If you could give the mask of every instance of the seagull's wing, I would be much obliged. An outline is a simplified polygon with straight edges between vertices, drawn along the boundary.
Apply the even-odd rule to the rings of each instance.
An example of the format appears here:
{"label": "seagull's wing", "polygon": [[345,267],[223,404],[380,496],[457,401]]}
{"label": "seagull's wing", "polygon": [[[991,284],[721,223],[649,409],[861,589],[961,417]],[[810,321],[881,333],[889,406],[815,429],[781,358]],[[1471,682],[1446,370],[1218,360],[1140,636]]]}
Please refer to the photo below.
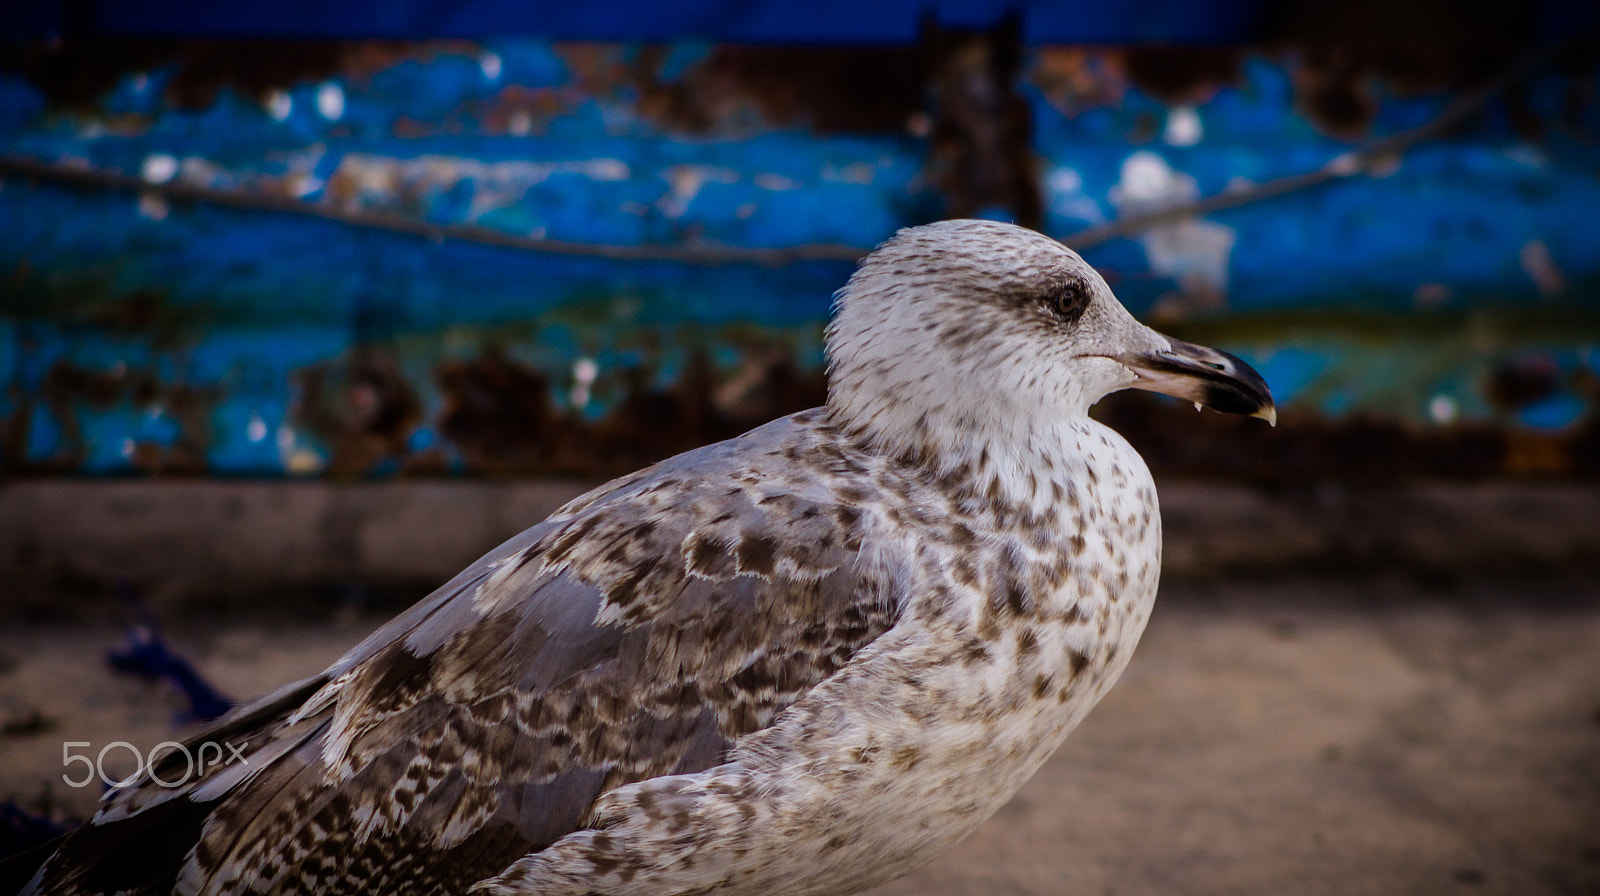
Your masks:
{"label": "seagull's wing", "polygon": [[[856,570],[862,531],[859,491],[831,489],[820,475],[784,473],[806,428],[791,418],[740,439],[684,455],[591,493],[497,550],[363,642],[322,675],[286,687],[237,710],[189,742],[241,746],[243,760],[214,766],[181,786],[167,788],[148,778],[111,796],[96,818],[66,841],[34,886],[40,893],[315,893],[456,892],[581,827],[597,796],[619,785],[660,775],[695,772],[718,764],[737,737],[759,729],[894,623],[900,599]],[[185,770],[168,755],[154,775],[172,782]]]}

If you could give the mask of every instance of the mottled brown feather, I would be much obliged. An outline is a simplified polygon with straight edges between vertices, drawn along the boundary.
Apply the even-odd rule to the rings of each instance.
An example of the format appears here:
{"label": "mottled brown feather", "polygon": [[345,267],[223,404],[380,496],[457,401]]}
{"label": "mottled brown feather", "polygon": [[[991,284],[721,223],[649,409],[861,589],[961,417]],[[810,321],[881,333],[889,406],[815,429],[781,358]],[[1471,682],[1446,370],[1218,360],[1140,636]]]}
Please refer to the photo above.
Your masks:
{"label": "mottled brown feather", "polygon": [[[153,893],[177,892],[346,894],[458,892],[582,826],[597,797],[618,786],[651,777],[700,771],[718,763],[735,738],[758,730],[893,624],[898,607],[882,587],[863,587],[855,565],[862,539],[860,510],[801,471],[779,472],[825,428],[820,412],[808,412],[737,440],[683,455],[593,492],[489,554],[456,579],[375,633],[322,675],[298,684],[271,703],[246,706],[196,737],[248,741],[247,756],[264,766],[201,803],[195,799],[219,770],[175,792],[144,782],[112,796],[103,811],[56,854],[36,891],[42,894]],[[149,804],[188,818],[178,853],[166,867],[125,880],[103,863],[147,841]],[[867,488],[867,471],[831,456],[829,477],[856,477],[851,494]],[[274,744],[294,736],[294,748],[273,757]]]}

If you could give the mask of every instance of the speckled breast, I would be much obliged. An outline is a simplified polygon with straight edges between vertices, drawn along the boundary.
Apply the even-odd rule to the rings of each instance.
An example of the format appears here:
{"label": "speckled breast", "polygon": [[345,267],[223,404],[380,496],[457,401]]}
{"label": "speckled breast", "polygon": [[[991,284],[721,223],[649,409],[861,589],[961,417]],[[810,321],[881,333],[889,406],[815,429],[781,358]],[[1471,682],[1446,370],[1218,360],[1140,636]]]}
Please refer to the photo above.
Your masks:
{"label": "speckled breast", "polygon": [[[932,515],[950,520],[939,537],[902,547],[922,560],[910,566],[908,619],[788,713],[780,723],[741,746],[739,763],[778,783],[775,823],[787,828],[782,866],[814,880],[800,893],[871,887],[928,862],[996,811],[1040,766],[1113,684],[1128,662],[1153,606],[1159,574],[1160,525],[1153,482],[1143,462],[1119,436],[1096,424],[1080,446],[1082,463],[1065,470],[1059,500],[1042,516],[989,507],[972,514],[947,507]],[[1001,532],[973,541],[973,531]]]}

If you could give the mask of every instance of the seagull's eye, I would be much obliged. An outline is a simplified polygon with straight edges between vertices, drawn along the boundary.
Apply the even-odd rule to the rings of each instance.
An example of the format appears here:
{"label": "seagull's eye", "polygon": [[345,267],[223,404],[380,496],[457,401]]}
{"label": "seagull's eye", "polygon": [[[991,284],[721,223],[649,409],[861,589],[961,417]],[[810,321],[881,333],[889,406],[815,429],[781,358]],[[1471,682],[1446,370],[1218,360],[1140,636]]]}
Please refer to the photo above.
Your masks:
{"label": "seagull's eye", "polygon": [[1082,312],[1086,303],[1085,299],[1086,295],[1085,291],[1081,285],[1076,283],[1069,283],[1059,288],[1048,297],[1047,304],[1052,312],[1065,321],[1074,321]]}

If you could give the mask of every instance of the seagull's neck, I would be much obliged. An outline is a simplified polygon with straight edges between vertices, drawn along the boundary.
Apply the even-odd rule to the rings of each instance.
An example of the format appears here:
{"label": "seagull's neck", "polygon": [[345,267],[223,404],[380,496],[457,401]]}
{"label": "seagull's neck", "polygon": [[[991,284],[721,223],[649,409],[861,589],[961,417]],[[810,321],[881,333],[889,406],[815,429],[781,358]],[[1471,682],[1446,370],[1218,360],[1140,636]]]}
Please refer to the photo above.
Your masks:
{"label": "seagull's neck", "polygon": [[1096,462],[1105,428],[1085,415],[1070,415],[1059,419],[1022,418],[1005,425],[994,419],[962,421],[967,425],[946,425],[922,417],[898,432],[881,424],[894,421],[877,420],[878,426],[854,426],[842,422],[840,428],[869,450],[888,455],[937,477],[946,487],[970,501],[1022,512],[1034,517],[1047,516],[1070,490],[1070,483]]}

